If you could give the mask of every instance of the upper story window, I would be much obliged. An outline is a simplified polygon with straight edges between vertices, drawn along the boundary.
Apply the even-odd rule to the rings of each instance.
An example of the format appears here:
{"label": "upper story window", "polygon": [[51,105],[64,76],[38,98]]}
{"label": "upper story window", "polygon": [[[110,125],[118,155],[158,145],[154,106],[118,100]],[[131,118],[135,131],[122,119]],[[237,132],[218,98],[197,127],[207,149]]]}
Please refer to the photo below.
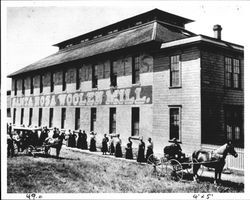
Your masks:
{"label": "upper story window", "polygon": [[97,69],[97,65],[92,65],[92,88],[97,88],[98,84],[98,78]]}
{"label": "upper story window", "polygon": [[116,87],[117,85],[117,72],[114,67],[114,63],[115,62],[111,61],[110,66],[110,80],[111,86],[112,86]]}
{"label": "upper story window", "polygon": [[174,55],[176,56],[171,56],[170,59],[170,87],[180,87],[181,85],[181,81],[180,64],[180,56],[178,55]]}
{"label": "upper story window", "polygon": [[132,84],[135,84],[140,82],[140,56],[138,55],[136,56],[134,56],[132,62]]}
{"label": "upper story window", "polygon": [[62,75],[62,91],[65,91],[66,89],[66,70],[63,70]]}
{"label": "upper story window", "polygon": [[17,80],[15,78],[14,83],[14,95],[17,95]]}
{"label": "upper story window", "polygon": [[241,82],[240,65],[240,61],[238,59],[234,59],[227,57],[225,59],[225,86],[229,88],[233,88],[238,89],[241,87],[240,82]]}
{"label": "upper story window", "polygon": [[32,80],[34,80],[32,75],[30,78],[30,94],[33,94],[34,90],[34,81]]}
{"label": "upper story window", "polygon": [[50,91],[53,92],[54,92],[54,74],[55,73],[51,72],[50,77]]}
{"label": "upper story window", "polygon": [[44,92],[43,91],[43,75],[40,75],[40,93]]}
{"label": "upper story window", "polygon": [[78,66],[76,69],[76,90],[80,89],[80,69]]}
{"label": "upper story window", "polygon": [[25,79],[22,79],[22,93],[24,96],[25,92]]}

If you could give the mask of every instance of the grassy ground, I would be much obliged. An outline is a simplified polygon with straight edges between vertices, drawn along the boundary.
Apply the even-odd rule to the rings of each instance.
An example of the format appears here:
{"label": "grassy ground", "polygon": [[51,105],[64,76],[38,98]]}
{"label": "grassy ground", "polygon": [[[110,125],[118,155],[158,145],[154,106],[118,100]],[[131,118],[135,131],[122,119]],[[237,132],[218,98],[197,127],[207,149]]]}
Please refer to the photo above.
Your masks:
{"label": "grassy ground", "polygon": [[65,149],[62,149],[61,154],[62,159],[57,159],[53,157],[47,158],[43,156],[32,157],[32,156],[19,155],[13,158],[8,158],[8,172],[7,177],[8,193],[87,193],[107,193],[128,192],[147,193],[190,192],[194,193],[201,192],[211,193],[222,192],[244,192],[244,184],[225,181],[219,186],[214,185],[212,179],[203,177],[199,183],[192,182],[188,176],[184,181],[178,182],[164,178],[156,178],[149,175],[146,166],[137,163],[127,162],[123,159],[120,160],[77,152]]}

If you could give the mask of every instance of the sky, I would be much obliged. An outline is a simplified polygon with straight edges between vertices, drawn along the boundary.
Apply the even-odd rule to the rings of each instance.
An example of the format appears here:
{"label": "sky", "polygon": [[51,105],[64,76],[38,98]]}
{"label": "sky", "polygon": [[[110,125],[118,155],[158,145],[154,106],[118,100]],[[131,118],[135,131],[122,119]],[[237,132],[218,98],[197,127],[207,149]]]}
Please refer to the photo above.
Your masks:
{"label": "sky", "polygon": [[[185,2],[179,1],[139,1],[135,2],[129,1],[124,2],[120,1],[104,3],[102,2],[90,2],[86,1],[64,4],[56,1],[44,3],[40,2],[34,3],[22,3],[18,2],[9,4],[6,8],[6,44],[4,48],[6,51],[6,59],[3,66],[4,75],[14,72],[57,51],[57,47],[53,47],[52,45],[64,40],[74,37],[133,16],[150,10],[156,8],[194,20],[196,21],[186,25],[186,29],[198,34],[213,36],[213,25],[218,24],[222,25],[222,39],[228,41],[239,44],[244,45],[247,37],[247,33],[243,31],[246,27],[246,18],[247,17],[250,3],[233,1],[227,2],[209,2],[189,1]],[[10,80],[7,80],[8,87],[10,87]]]}

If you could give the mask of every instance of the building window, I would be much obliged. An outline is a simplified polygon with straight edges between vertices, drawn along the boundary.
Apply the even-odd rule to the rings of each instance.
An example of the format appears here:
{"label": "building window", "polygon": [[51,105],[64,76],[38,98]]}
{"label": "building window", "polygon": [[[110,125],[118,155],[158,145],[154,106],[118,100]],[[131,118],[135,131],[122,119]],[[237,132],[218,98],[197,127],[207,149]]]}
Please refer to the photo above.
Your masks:
{"label": "building window", "polygon": [[227,57],[225,59],[225,86],[229,88],[233,88],[238,89],[240,88],[240,84],[241,80],[240,76],[240,61],[238,59],[234,59]]}
{"label": "building window", "polygon": [[61,129],[64,129],[66,117],[66,108],[62,108],[61,113]]}
{"label": "building window", "polygon": [[115,62],[111,61],[110,66],[110,80],[111,86],[116,87],[117,85],[117,72],[114,67],[114,63]]}
{"label": "building window", "polygon": [[55,73],[51,72],[50,77],[50,92],[54,92],[54,74]]}
{"label": "building window", "polygon": [[14,95],[17,95],[17,80],[15,78],[14,83]]}
{"label": "building window", "polygon": [[34,86],[33,77],[30,77],[30,94],[33,94],[34,90]]}
{"label": "building window", "polygon": [[9,108],[7,108],[7,117],[10,118],[11,118],[11,109]]}
{"label": "building window", "polygon": [[80,69],[78,66],[76,69],[76,90],[80,89]]}
{"label": "building window", "polygon": [[172,107],[168,110],[170,110],[170,140],[174,138],[175,138],[180,141],[181,137],[180,139],[181,124],[181,120],[180,118],[181,108],[179,107]]}
{"label": "building window", "polygon": [[14,108],[13,111],[13,124],[15,124],[16,120],[16,108]]}
{"label": "building window", "polygon": [[22,79],[22,93],[24,96],[25,92],[25,79]]}
{"label": "building window", "polygon": [[32,123],[33,111],[33,110],[31,107],[29,110],[29,127]]}
{"label": "building window", "polygon": [[62,77],[62,91],[65,91],[66,89],[66,72],[67,71],[63,70]]}
{"label": "building window", "polygon": [[39,128],[42,124],[42,108],[39,108],[39,113],[38,124]]}
{"label": "building window", "polygon": [[79,130],[80,128],[80,108],[76,108],[75,111],[75,130]]}
{"label": "building window", "polygon": [[134,56],[132,60],[132,84],[134,84],[139,83],[140,79],[140,57],[138,56]]}
{"label": "building window", "polygon": [[21,108],[21,113],[20,124],[22,125],[23,124],[24,112],[24,108]]}
{"label": "building window", "polygon": [[53,120],[54,110],[55,109],[51,108],[49,110],[49,127],[53,127]]}
{"label": "building window", "polygon": [[229,140],[230,140],[237,146],[243,147],[244,143],[243,130],[243,110],[241,106],[225,106],[225,129],[226,139]]}
{"label": "building window", "polygon": [[179,87],[181,86],[180,73],[180,56],[178,55],[174,56],[171,56],[170,59],[170,87]]}
{"label": "building window", "polygon": [[116,133],[116,108],[110,108],[110,133]]}
{"label": "building window", "polygon": [[131,122],[132,128],[131,126],[132,132],[132,136],[139,136],[139,123],[140,117],[139,108],[137,107],[133,107],[132,110],[132,124]]}
{"label": "building window", "polygon": [[97,88],[98,84],[98,78],[97,69],[97,65],[93,65],[92,68],[92,88]]}
{"label": "building window", "polygon": [[90,131],[94,131],[95,130],[96,122],[96,108],[91,108],[91,124]]}
{"label": "building window", "polygon": [[44,92],[43,91],[43,75],[40,75],[40,93]]}

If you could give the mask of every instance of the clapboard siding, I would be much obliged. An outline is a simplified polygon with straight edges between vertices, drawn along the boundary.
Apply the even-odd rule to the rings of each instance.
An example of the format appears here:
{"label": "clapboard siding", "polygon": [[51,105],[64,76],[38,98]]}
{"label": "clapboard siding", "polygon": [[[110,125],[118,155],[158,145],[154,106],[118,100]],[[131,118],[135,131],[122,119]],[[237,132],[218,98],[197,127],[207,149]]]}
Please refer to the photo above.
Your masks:
{"label": "clapboard siding", "polygon": [[[225,127],[224,118],[224,105],[228,104],[231,105],[243,105],[244,103],[243,87],[244,73],[243,58],[242,54],[223,51],[218,48],[216,49],[211,49],[203,47],[201,51],[201,86],[202,118],[202,143],[209,144],[223,144],[226,139],[224,132],[224,125]],[[242,88],[241,90],[237,90],[225,88],[224,84],[225,68],[225,57],[230,57],[240,59],[241,63],[241,76]]]}
{"label": "clapboard siding", "polygon": [[[153,138],[161,138],[161,140],[154,139],[156,151],[161,152],[164,146],[168,145],[169,137],[169,106],[177,105],[181,106],[181,134],[182,148],[186,153],[190,153],[194,150],[200,148],[201,143],[200,132],[200,66],[199,49],[194,47],[184,49],[180,49],[169,51],[164,51],[154,56],[154,64],[153,87]],[[179,88],[170,88],[169,70],[170,66],[170,56],[179,54],[181,57],[181,72],[182,86]]]}

